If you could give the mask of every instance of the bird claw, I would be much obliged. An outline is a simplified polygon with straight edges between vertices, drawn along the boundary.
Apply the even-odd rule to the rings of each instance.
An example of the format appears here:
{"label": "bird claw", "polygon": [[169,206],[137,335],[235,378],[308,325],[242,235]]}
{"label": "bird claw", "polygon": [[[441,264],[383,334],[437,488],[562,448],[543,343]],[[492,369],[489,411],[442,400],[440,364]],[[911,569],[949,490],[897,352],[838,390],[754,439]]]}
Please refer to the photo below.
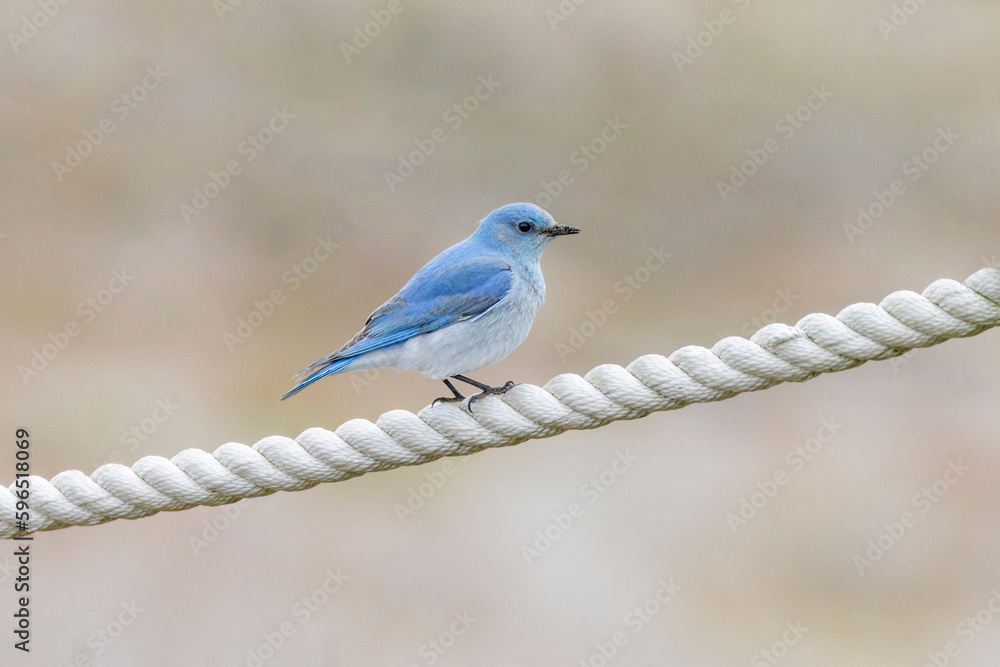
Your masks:
{"label": "bird claw", "polygon": [[466,398],[460,395],[459,396],[447,397],[440,397],[435,399],[432,403],[431,407],[434,407],[438,402],[447,403],[451,403],[460,402]]}
{"label": "bird claw", "polygon": [[469,397],[468,407],[470,414],[473,412],[472,407],[476,401],[488,395],[501,396],[517,385],[512,381],[507,381],[502,387],[487,387],[482,391]]}

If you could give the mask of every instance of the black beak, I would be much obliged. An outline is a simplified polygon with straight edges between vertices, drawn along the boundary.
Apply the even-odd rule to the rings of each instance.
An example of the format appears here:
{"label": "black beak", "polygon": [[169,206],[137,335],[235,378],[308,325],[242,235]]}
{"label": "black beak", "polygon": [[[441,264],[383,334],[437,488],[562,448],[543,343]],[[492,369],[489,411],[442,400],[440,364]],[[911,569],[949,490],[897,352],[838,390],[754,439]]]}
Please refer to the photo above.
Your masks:
{"label": "black beak", "polygon": [[580,233],[580,229],[575,227],[557,224],[539,231],[543,234],[552,237],[558,236],[576,234]]}

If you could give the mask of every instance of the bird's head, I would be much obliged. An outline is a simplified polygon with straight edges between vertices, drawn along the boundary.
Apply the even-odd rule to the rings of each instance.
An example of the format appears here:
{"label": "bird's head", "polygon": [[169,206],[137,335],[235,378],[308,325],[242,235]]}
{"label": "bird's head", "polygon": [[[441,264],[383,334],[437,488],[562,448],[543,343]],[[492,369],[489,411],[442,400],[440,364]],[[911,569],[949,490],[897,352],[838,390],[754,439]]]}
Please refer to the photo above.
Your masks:
{"label": "bird's head", "polygon": [[538,259],[548,244],[554,237],[580,233],[578,228],[557,224],[550,214],[541,208],[531,203],[512,203],[495,210],[482,220],[473,237],[490,246],[503,249],[518,257]]}

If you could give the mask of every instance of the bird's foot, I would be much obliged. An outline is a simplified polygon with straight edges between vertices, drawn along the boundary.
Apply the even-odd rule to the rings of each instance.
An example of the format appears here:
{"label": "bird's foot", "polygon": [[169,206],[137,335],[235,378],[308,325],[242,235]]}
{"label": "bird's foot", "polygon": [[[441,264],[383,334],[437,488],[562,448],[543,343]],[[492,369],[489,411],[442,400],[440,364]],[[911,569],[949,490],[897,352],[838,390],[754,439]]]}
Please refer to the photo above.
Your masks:
{"label": "bird's foot", "polygon": [[471,414],[473,404],[478,400],[488,395],[501,396],[517,385],[513,381],[509,381],[500,387],[483,386],[481,392],[473,395],[469,398],[468,408]]}
{"label": "bird's foot", "polygon": [[465,399],[465,398],[448,379],[442,380],[454,395],[450,397],[439,397],[432,402],[432,407],[439,402],[449,403],[460,402]]}
{"label": "bird's foot", "polygon": [[451,403],[460,402],[467,397],[460,395],[449,397],[440,397],[435,399],[432,403],[432,407],[439,402],[446,403]]}

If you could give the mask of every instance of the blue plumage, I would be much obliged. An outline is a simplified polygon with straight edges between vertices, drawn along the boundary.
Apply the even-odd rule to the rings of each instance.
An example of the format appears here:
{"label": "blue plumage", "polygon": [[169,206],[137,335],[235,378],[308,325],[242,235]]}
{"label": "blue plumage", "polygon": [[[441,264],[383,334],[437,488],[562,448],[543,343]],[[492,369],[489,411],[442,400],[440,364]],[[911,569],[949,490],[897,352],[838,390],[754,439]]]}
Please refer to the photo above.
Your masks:
{"label": "blue plumage", "polygon": [[481,392],[472,398],[505,390],[484,385],[463,376],[502,359],[522,342],[544,297],[544,285],[539,262],[543,250],[555,236],[579,233],[576,228],[556,224],[549,214],[533,204],[521,203],[499,208],[482,221],[473,235],[441,253],[418,271],[396,295],[371,314],[360,332],[340,349],[310,365],[297,376],[302,379],[281,399],[290,397],[324,376],[347,371],[381,367],[417,371],[444,381],[454,395],[440,400],[451,401],[464,399],[447,378],[456,378],[480,388]]}

